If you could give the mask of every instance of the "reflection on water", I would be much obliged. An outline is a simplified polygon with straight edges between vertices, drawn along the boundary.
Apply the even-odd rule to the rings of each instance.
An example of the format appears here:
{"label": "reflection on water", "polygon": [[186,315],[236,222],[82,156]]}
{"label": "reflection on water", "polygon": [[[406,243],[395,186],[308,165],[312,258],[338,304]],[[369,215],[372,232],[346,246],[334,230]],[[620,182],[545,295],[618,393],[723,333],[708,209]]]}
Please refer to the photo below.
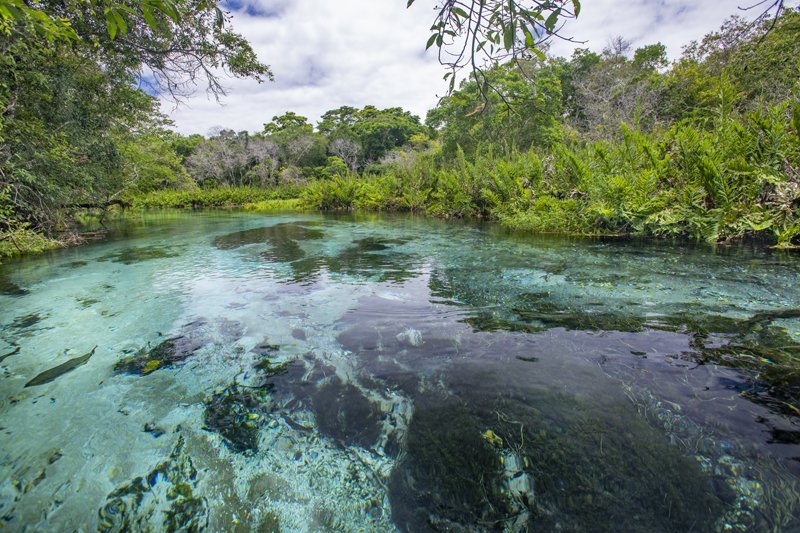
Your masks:
{"label": "reflection on water", "polygon": [[151,213],[123,224],[108,241],[0,266],[0,524],[11,529],[179,530],[565,530],[708,531],[792,529],[800,527],[800,257],[761,250],[510,236],[493,229],[399,217],[260,216],[240,213]]}

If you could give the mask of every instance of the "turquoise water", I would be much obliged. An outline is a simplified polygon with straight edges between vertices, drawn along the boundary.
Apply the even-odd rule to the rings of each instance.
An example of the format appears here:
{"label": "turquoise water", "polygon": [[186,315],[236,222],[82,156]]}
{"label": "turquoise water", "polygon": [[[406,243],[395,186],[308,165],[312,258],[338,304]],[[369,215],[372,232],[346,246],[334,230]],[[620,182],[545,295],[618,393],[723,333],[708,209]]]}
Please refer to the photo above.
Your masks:
{"label": "turquoise water", "polygon": [[118,224],[105,241],[0,265],[0,530],[279,530],[292,531],[483,530],[744,531],[800,528],[800,364],[800,256],[761,249],[508,236],[493,228],[399,217],[341,218],[302,214],[267,216],[242,213],[153,213]]}

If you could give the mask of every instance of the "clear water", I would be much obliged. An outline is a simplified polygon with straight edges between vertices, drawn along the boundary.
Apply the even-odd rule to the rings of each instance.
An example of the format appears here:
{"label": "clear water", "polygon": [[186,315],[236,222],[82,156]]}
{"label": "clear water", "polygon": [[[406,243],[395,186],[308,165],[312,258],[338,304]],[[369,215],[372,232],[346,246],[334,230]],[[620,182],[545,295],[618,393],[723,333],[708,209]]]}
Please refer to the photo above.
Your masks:
{"label": "clear water", "polygon": [[0,265],[0,530],[408,530],[562,530],[704,531],[793,529],[800,527],[800,428],[798,360],[800,356],[800,256],[762,250],[507,236],[492,228],[398,217],[338,218],[310,214],[271,216],[229,213],[154,213],[122,223],[106,241]]}

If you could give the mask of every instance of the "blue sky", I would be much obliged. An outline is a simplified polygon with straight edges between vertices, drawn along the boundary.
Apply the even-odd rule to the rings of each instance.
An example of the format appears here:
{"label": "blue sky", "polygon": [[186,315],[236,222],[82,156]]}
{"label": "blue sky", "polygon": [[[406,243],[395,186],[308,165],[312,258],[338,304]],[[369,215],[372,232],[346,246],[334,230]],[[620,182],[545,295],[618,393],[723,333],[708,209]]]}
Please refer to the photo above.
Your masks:
{"label": "blue sky", "polygon": [[[240,130],[257,131],[275,115],[291,110],[308,117],[314,122],[327,110],[344,105],[359,107],[370,104],[380,107],[401,106],[424,118],[426,111],[434,106],[448,86],[441,78],[445,71],[437,62],[433,50],[426,54],[424,50],[433,18],[434,0],[419,0],[408,10],[404,0],[230,0],[227,4],[232,13],[234,28],[248,38],[263,62],[271,65],[277,81],[260,84],[250,80],[227,79],[228,94],[219,104],[201,89],[186,102],[177,107],[171,102],[164,102],[162,108],[175,122],[176,129],[183,133],[205,133],[218,126]],[[739,12],[743,0],[583,0],[581,16],[565,28],[565,33],[586,42],[580,46],[600,50],[615,36],[622,36],[637,46],[659,42],[665,43],[671,58],[678,57],[683,45],[719,27],[725,18]],[[555,41],[552,51],[560,55],[569,55],[574,45]]]}

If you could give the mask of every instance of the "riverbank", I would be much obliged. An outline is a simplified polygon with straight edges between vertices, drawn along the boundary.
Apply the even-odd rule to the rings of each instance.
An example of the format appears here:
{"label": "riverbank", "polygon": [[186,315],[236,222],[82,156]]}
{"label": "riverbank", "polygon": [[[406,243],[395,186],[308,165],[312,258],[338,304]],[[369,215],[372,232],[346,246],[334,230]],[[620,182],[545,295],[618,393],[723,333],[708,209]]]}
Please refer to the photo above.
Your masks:
{"label": "riverbank", "polygon": [[[481,185],[468,173],[468,179],[459,180],[449,175],[435,177],[436,188],[412,183],[413,174],[339,177],[288,186],[264,188],[248,186],[182,190],[165,189],[126,198],[129,208],[113,207],[78,218],[77,230],[52,238],[25,228],[4,235],[0,243],[0,259],[80,244],[84,241],[81,236],[86,229],[97,230],[98,221],[150,209],[241,209],[252,212],[271,213],[283,211],[361,212],[412,213],[444,220],[458,219],[492,221],[511,231],[530,234],[557,234],[588,237],[626,236],[658,239],[669,238],[698,242],[733,244],[738,242],[755,241],[767,246],[783,249],[799,249],[800,226],[795,223],[778,227],[770,223],[756,223],[760,212],[756,207],[732,220],[728,214],[696,206],[693,211],[671,208],[649,213],[613,212],[583,196],[561,198],[544,194],[539,196],[519,183],[519,172],[511,171],[504,179],[493,173]],[[514,191],[510,182],[516,182],[518,186]]]}

